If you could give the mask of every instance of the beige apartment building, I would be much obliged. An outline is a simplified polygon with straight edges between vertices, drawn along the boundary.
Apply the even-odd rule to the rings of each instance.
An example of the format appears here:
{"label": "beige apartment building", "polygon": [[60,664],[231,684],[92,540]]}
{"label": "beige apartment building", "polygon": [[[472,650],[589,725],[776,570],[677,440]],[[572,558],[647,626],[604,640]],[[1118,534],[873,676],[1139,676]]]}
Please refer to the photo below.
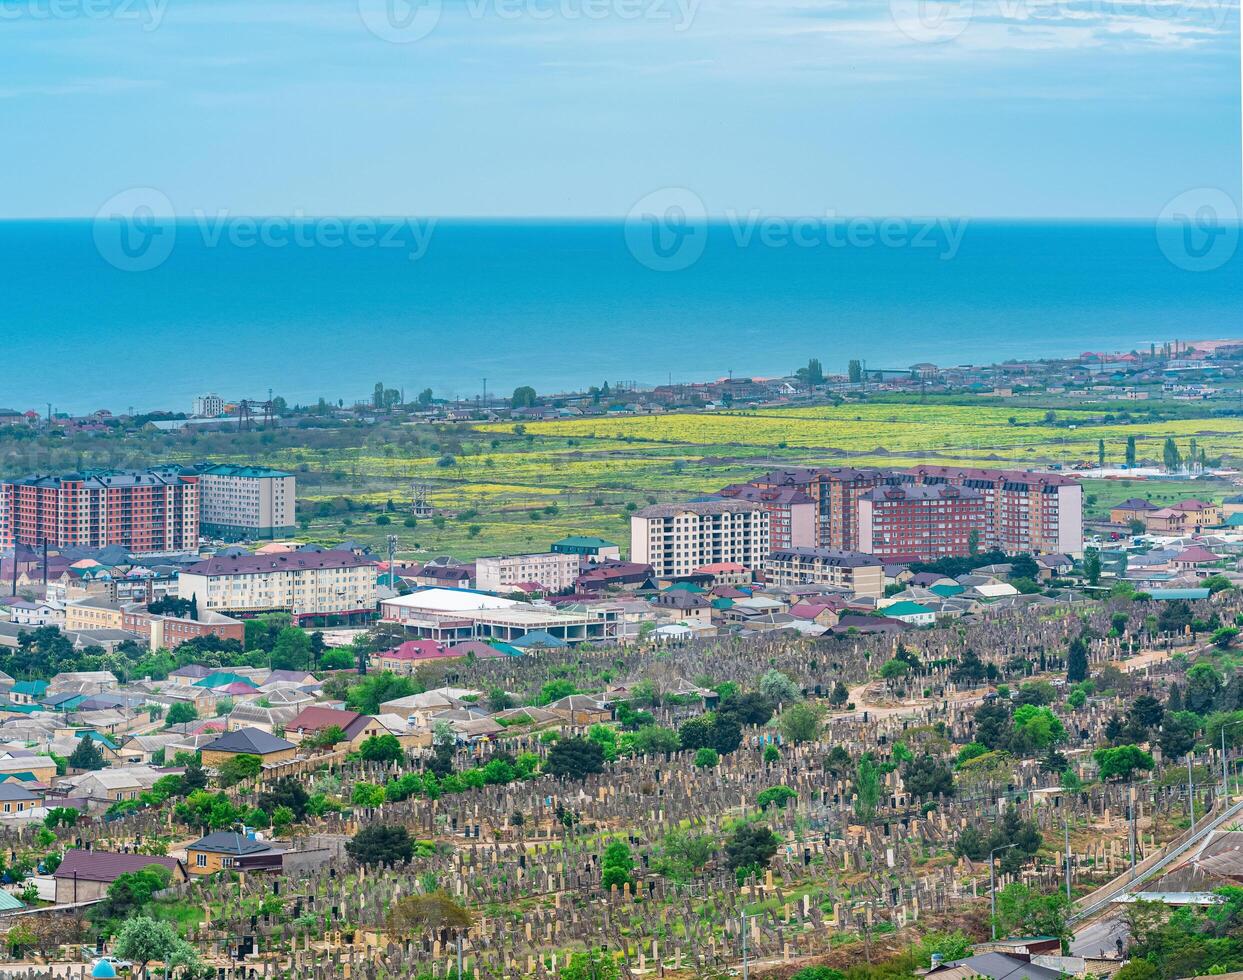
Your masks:
{"label": "beige apartment building", "polygon": [[476,588],[483,591],[501,593],[512,592],[514,586],[525,583],[539,583],[549,592],[556,593],[572,587],[580,573],[580,559],[578,554],[546,553],[476,558]]}
{"label": "beige apartment building", "polygon": [[374,613],[377,601],[377,566],[375,561],[349,552],[328,550],[267,555],[216,556],[196,564],[181,572],[178,582],[178,595],[185,600],[196,596],[199,610],[236,614],[285,611],[297,618],[323,616],[356,616],[365,618]]}
{"label": "beige apartment building", "polygon": [[295,529],[296,481],[292,474],[268,468],[224,465],[204,468],[199,474],[200,528],[203,534],[229,538],[270,539],[290,535]]}
{"label": "beige apartment building", "polygon": [[773,551],[765,561],[765,578],[768,585],[790,587],[806,585],[820,585],[842,590],[861,596],[879,598],[883,596],[885,580],[883,562],[874,556],[858,552],[824,548],[787,548]]}
{"label": "beige apartment building", "polygon": [[124,628],[124,616],[121,604],[105,596],[97,596],[66,604],[64,608],[65,616],[64,630],[71,632],[107,629],[120,630]]}
{"label": "beige apartment building", "polygon": [[708,501],[655,505],[638,511],[631,517],[631,561],[651,565],[656,577],[688,575],[703,566],[728,562],[741,564],[750,569],[760,568],[770,550],[770,515],[763,505],[746,501],[712,500]]}

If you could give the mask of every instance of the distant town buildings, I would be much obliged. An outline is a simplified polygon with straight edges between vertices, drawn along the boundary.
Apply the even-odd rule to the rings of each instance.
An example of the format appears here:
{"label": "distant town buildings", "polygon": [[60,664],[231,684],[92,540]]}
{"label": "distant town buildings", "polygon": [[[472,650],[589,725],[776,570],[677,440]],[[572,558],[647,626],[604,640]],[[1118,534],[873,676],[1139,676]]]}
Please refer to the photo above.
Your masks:
{"label": "distant town buildings", "polygon": [[631,517],[631,558],[634,563],[650,565],[657,576],[687,575],[701,566],[725,562],[735,562],[753,569],[758,568],[770,551],[769,512],[762,504],[729,500],[711,500],[699,502],[653,505],[638,511]]}
{"label": "distant town buildings", "polygon": [[225,413],[226,402],[222,397],[214,393],[196,396],[193,401],[193,416],[201,418],[215,418]]}
{"label": "distant town buildings", "polygon": [[59,548],[78,546],[93,548],[118,545],[135,554],[152,554],[188,551],[198,547],[200,514],[198,478],[172,469],[152,469],[143,471],[101,470],[55,476],[37,476],[0,483],[0,547],[11,548],[15,542],[38,547],[45,544]]}
{"label": "distant town buildings", "polygon": [[295,530],[296,478],[290,473],[263,467],[216,465],[199,470],[200,520],[202,533],[232,539],[271,539],[290,535]]}
{"label": "distant town buildings", "polygon": [[760,487],[750,484],[734,484],[721,489],[716,495],[726,499],[758,503],[769,513],[770,545],[773,549],[784,548],[813,547],[817,539],[817,510],[815,501],[806,493],[794,487]]}
{"label": "distant town buildings", "polygon": [[553,543],[549,550],[562,554],[576,555],[590,563],[621,560],[620,548],[617,544],[599,537],[572,535]]}
{"label": "distant town buildings", "polygon": [[377,563],[369,558],[338,550],[300,551],[265,555],[214,556],[182,570],[178,582],[178,594],[183,599],[196,601],[199,610],[221,612],[227,615],[282,611],[289,612],[297,619],[330,616],[368,618],[375,611],[377,599]]}

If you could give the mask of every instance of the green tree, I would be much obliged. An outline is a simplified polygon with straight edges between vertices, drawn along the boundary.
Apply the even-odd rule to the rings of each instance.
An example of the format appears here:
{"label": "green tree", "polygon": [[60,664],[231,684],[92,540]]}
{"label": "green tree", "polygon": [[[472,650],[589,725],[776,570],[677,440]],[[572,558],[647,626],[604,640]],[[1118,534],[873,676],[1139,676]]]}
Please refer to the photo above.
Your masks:
{"label": "green tree", "polygon": [[998,934],[1006,936],[1047,936],[1066,939],[1069,935],[1067,921],[1070,904],[1061,890],[1054,890],[1047,894],[1037,893],[1026,885],[1015,882],[998,891],[996,899]]}
{"label": "green tree", "polygon": [[245,780],[255,778],[262,770],[262,760],[260,756],[251,754],[240,754],[234,756],[221,764],[217,770],[218,780],[222,788],[229,788]]}
{"label": "green tree", "polygon": [[705,768],[716,766],[719,762],[720,757],[716,750],[710,747],[705,746],[696,751],[693,762],[696,767]]}
{"label": "green tree", "polygon": [[1085,548],[1083,564],[1085,578],[1089,585],[1095,586],[1099,584],[1101,575],[1101,562],[1099,549],[1092,547]]}
{"label": "green tree", "polygon": [[378,865],[388,867],[407,863],[413,855],[414,843],[405,827],[380,824],[372,824],[360,830],[346,845],[346,851],[355,861],[368,866]]}
{"label": "green tree", "polygon": [[107,767],[107,763],[93,738],[88,734],[78,739],[77,746],[68,758],[68,767],[83,771],[96,771]]}
{"label": "green tree", "polygon": [[820,714],[808,704],[799,702],[791,705],[782,712],[777,721],[778,728],[785,739],[795,744],[799,744],[814,741],[820,733]]}
{"label": "green tree", "polygon": [[272,648],[270,656],[273,669],[304,670],[310,666],[311,658],[311,638],[307,632],[299,628],[291,626],[280,631]]}
{"label": "green tree", "polygon": [[588,951],[580,951],[572,953],[568,962],[560,973],[561,980],[619,980],[619,968],[615,957],[606,951],[593,948]]}
{"label": "green tree", "polygon": [[1088,650],[1084,637],[1081,633],[1072,640],[1067,652],[1067,681],[1073,684],[1085,681],[1088,676]]}
{"label": "green tree", "polygon": [[767,825],[759,824],[740,824],[735,828],[725,846],[728,864],[732,871],[742,868],[753,868],[761,870],[766,867],[778,848],[780,841]]}
{"label": "green tree", "polygon": [[761,676],[758,683],[759,692],[773,704],[788,704],[801,700],[802,693],[799,687],[785,674],[775,669],[770,669]]}
{"label": "green tree", "polygon": [[1156,766],[1152,755],[1133,745],[1122,745],[1112,748],[1102,748],[1095,751],[1092,756],[1098,764],[1101,779],[1117,778],[1129,782],[1138,771],[1150,771]]}
{"label": "green tree", "polygon": [[602,886],[606,891],[615,886],[620,890],[627,884],[633,885],[633,871],[634,865],[629,846],[623,841],[615,840],[606,847],[602,861]]}
{"label": "green tree", "polygon": [[116,936],[115,953],[118,957],[130,960],[138,964],[143,978],[147,975],[147,964],[153,960],[168,961],[184,943],[176,934],[171,925],[140,914],[123,922]]}
{"label": "green tree", "polygon": [[515,389],[511,397],[511,408],[522,408],[535,406],[537,401],[537,396],[534,388],[530,386],[520,386]]}
{"label": "green tree", "polygon": [[558,740],[549,752],[544,768],[546,772],[559,778],[567,778],[581,781],[588,775],[602,772],[604,765],[604,752],[598,743],[579,737]]}
{"label": "green tree", "polygon": [[1182,466],[1182,458],[1181,453],[1178,449],[1173,437],[1167,437],[1163,446],[1163,460],[1164,466],[1167,472],[1177,472]]}
{"label": "green tree", "polygon": [[165,728],[198,720],[198,712],[194,705],[188,702],[177,702],[170,706],[165,716]]}
{"label": "green tree", "polygon": [[863,371],[861,361],[856,359],[851,359],[848,363],[848,378],[851,384],[860,384],[863,380]]}
{"label": "green tree", "polygon": [[867,752],[860,757],[856,768],[854,780],[855,797],[854,808],[857,818],[864,823],[869,823],[875,815],[881,793],[880,772]]}
{"label": "green tree", "polygon": [[953,796],[955,791],[953,774],[949,767],[935,758],[929,753],[925,752],[910,761],[903,767],[902,776],[905,787],[917,797]]}
{"label": "green tree", "polygon": [[398,739],[393,734],[384,734],[370,737],[363,742],[360,748],[360,755],[365,761],[378,762],[400,762],[404,757],[405,753]]}
{"label": "green tree", "polygon": [[1127,437],[1125,453],[1125,464],[1128,469],[1132,469],[1136,467],[1137,463],[1136,442],[1135,437],[1132,435]]}
{"label": "green tree", "polygon": [[1158,742],[1164,758],[1171,760],[1183,757],[1195,746],[1195,728],[1189,721],[1179,715],[1170,713],[1164,717]]}

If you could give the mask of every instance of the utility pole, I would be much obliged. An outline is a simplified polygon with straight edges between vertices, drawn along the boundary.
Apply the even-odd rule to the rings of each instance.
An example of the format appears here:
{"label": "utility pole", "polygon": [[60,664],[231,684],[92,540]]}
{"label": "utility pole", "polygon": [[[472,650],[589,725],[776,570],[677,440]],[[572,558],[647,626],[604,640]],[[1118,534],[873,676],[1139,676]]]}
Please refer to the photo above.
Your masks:
{"label": "utility pole", "polygon": [[457,976],[456,980],[462,980],[463,976],[463,959],[462,936],[459,930],[457,938]]}
{"label": "utility pole", "polygon": [[388,584],[390,588],[395,588],[394,583],[394,567],[395,553],[397,542],[397,536],[390,533],[387,537],[388,561]]}
{"label": "utility pole", "polygon": [[1065,840],[1065,884],[1066,894],[1068,902],[1072,902],[1071,893],[1071,854],[1069,830],[1069,809],[1064,816]]}
{"label": "utility pole", "polygon": [[1135,874],[1136,856],[1135,790],[1133,782],[1130,786],[1128,809],[1129,831],[1130,866],[1130,875],[1133,880]]}

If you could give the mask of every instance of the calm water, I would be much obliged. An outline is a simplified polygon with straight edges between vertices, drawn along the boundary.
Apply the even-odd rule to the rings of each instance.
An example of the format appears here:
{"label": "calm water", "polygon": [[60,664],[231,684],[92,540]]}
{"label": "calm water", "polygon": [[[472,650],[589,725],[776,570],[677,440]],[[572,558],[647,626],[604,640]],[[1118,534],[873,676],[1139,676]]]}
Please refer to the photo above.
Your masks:
{"label": "calm water", "polygon": [[766,236],[714,223],[699,259],[680,271],[654,271],[667,255],[630,249],[620,223],[440,221],[432,228],[350,226],[354,244],[338,244],[342,231],[325,223],[270,227],[268,244],[251,244],[249,227],[178,223],[164,261],[147,271],[122,271],[109,262],[136,264],[90,222],[0,222],[0,253],[6,278],[0,290],[0,333],[5,338],[0,407],[77,410],[188,408],[194,394],[214,389],[227,397],[262,397],[269,387],[291,401],[368,397],[376,380],[413,393],[427,386],[444,395],[475,395],[486,377],[490,393],[529,383],[542,390],[624,380],[650,384],[737,374],[784,374],[817,355],[829,370],[842,370],[852,356],[878,367],[904,367],[923,359],[943,364],[1136,347],[1155,341],[1243,335],[1243,258],[1237,253],[1213,271],[1188,271],[1166,259],[1150,224],[969,223],[956,248],[945,230],[900,225],[883,246],[865,228],[801,228],[798,245],[780,227]]}

